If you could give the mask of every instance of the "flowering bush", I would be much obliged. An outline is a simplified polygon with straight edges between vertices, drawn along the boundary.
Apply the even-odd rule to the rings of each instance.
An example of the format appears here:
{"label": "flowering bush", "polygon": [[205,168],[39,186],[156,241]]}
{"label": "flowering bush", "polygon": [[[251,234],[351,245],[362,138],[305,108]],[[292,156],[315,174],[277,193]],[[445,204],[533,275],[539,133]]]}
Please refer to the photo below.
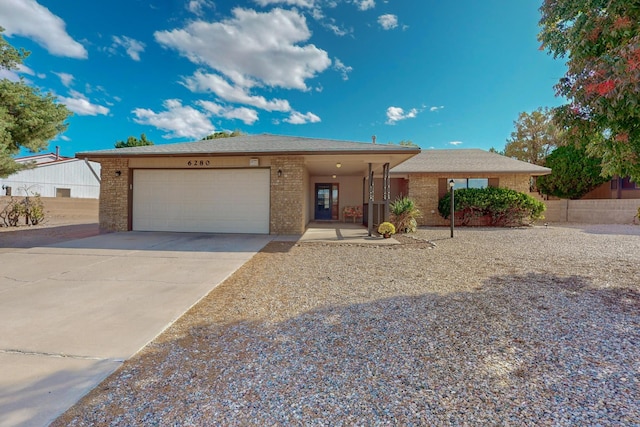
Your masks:
{"label": "flowering bush", "polygon": [[396,230],[395,231],[395,227],[392,223],[388,222],[384,222],[379,225],[378,229],[378,233],[383,235],[388,234],[395,234]]}

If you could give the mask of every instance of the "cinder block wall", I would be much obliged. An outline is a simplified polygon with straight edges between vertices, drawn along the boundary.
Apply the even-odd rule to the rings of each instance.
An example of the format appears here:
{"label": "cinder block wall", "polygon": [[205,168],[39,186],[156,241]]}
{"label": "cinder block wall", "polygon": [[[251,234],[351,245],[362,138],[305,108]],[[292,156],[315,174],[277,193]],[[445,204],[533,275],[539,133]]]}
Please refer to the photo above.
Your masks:
{"label": "cinder block wall", "polygon": [[[129,172],[128,159],[106,159],[101,162],[100,210],[99,211],[99,227],[101,231],[109,232],[128,231],[129,199]],[[120,170],[120,175],[115,174]]]}
{"label": "cinder block wall", "polygon": [[544,201],[547,207],[545,214],[545,219],[550,222],[566,222],[596,224],[629,224],[633,223],[637,210],[640,206],[640,200],[627,199],[575,200],[563,200],[550,200]]}
{"label": "cinder block wall", "polygon": [[[271,162],[271,196],[270,219],[270,234],[303,234],[305,230],[305,210],[308,205],[305,199],[306,195],[305,187],[306,177],[306,170],[303,157],[274,157]],[[282,176],[278,176],[278,170],[282,171]]]}

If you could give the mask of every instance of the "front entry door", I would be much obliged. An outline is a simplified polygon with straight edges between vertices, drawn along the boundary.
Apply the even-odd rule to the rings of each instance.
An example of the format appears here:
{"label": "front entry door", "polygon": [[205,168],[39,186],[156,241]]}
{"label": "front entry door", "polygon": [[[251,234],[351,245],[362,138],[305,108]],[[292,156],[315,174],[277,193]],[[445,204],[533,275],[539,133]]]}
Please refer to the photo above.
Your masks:
{"label": "front entry door", "polygon": [[315,193],[315,220],[338,220],[338,188],[337,184],[327,184],[319,183],[315,185],[316,192]]}

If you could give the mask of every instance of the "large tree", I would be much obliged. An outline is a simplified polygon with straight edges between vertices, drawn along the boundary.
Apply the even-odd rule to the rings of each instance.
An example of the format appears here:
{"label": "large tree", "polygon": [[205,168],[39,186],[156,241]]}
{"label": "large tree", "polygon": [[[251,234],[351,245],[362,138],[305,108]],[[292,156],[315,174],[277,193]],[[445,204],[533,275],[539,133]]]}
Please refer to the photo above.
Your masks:
{"label": "large tree", "polygon": [[[23,147],[33,152],[38,152],[47,147],[50,140],[68,127],[65,121],[71,114],[64,105],[56,103],[55,97],[51,93],[41,94],[39,90],[26,84],[22,78],[16,82],[5,79],[0,80],[0,177],[5,177],[27,166],[16,163],[13,158]],[[2,35],[4,29],[0,27],[0,69],[17,70],[29,53],[21,49],[16,49],[7,42]]]}
{"label": "large tree", "polygon": [[523,112],[519,114],[518,118],[514,123],[515,128],[507,142],[503,153],[500,154],[537,165],[543,165],[546,157],[552,152],[554,148],[562,143],[562,133],[553,121],[553,117],[551,111],[546,108],[539,108],[531,113]]}
{"label": "large tree", "polygon": [[578,199],[590,191],[607,181],[607,179],[601,175],[601,159],[589,156],[584,148],[571,144],[570,145],[558,147],[547,157],[545,165],[553,170],[550,175],[541,176],[537,178],[537,187],[542,193],[563,198]]}
{"label": "large tree", "polygon": [[114,144],[115,148],[135,147],[140,146],[145,146],[154,145],[154,143],[146,138],[146,134],[142,133],[140,139],[133,136],[129,136],[126,141],[118,141]]}
{"label": "large tree", "polygon": [[555,110],[556,119],[568,130],[568,136],[578,144],[585,144],[589,154],[602,159],[603,175],[631,176],[636,182],[640,177],[640,2],[636,0],[544,0],[541,10],[542,16],[540,21],[541,31],[538,37],[544,48],[556,58],[567,58],[567,73],[556,86],[557,94],[567,99],[569,103]]}

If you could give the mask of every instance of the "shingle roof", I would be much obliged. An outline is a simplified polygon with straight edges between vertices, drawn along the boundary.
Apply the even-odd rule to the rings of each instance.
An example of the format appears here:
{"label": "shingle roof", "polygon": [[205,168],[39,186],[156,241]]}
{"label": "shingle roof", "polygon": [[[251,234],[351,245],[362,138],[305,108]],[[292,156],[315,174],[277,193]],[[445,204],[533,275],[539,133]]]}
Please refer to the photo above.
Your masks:
{"label": "shingle roof", "polygon": [[432,173],[525,173],[533,175],[545,175],[551,173],[551,169],[539,166],[494,153],[478,149],[452,149],[448,150],[430,150],[424,151],[392,169],[391,173],[415,173],[419,172]]}
{"label": "shingle roof", "polygon": [[245,135],[234,137],[183,143],[156,145],[103,150],[76,153],[76,158],[90,157],[164,156],[204,154],[213,155],[232,155],[236,154],[247,155],[273,154],[356,153],[404,153],[409,154],[417,152],[418,148],[386,144],[376,144],[335,140],[261,134],[259,135]]}

